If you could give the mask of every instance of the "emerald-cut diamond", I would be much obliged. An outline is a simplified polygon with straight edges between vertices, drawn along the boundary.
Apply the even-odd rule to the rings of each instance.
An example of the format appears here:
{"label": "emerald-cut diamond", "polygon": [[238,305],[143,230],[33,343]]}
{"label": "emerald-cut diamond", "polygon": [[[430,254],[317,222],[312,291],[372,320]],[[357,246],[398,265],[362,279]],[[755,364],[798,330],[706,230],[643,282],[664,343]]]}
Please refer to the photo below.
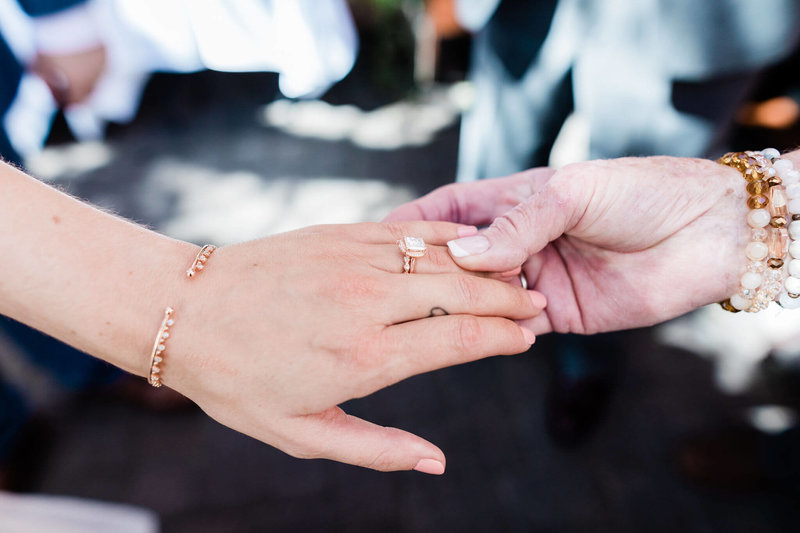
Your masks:
{"label": "emerald-cut diamond", "polygon": [[425,255],[426,247],[424,240],[418,237],[404,237],[402,241],[399,243],[402,251],[407,255],[411,257],[421,257]]}

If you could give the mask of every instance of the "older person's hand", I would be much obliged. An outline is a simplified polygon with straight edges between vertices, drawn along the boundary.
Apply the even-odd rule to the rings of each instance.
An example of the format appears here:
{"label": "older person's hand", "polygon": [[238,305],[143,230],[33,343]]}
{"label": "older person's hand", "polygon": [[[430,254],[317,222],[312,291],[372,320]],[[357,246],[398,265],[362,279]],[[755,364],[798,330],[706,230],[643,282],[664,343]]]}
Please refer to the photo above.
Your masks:
{"label": "older person's hand", "polygon": [[90,96],[106,67],[107,55],[105,45],[99,44],[88,49],[69,53],[38,53],[31,69],[42,78],[49,87],[54,98],[60,106],[65,107],[82,102]]}
{"label": "older person's hand", "polygon": [[387,220],[434,219],[480,225],[492,223],[482,234],[458,239],[448,243],[458,265],[475,271],[509,272],[522,264],[530,286],[548,296],[546,312],[527,323],[537,334],[549,331],[589,333],[650,325],[671,318],[705,304],[721,300],[735,291],[745,259],[744,248],[750,237],[746,222],[745,183],[738,171],[707,160],[664,157],[650,157],[587,162],[570,165],[554,173],[542,168],[505,178],[445,187],[394,211]]}

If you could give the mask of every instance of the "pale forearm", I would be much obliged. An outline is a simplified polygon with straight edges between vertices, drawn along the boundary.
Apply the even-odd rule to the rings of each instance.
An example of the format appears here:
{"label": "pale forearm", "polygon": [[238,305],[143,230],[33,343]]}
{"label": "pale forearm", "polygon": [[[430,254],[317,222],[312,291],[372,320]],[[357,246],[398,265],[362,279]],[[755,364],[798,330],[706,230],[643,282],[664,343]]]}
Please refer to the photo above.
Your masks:
{"label": "pale forearm", "polygon": [[[87,206],[0,163],[0,273],[0,311],[138,375],[148,374],[152,344],[167,305],[175,309],[174,320],[161,355],[160,382],[187,396],[218,421],[300,457],[325,457],[382,470],[412,469],[442,474],[445,459],[440,449],[414,435],[349,416],[336,406],[416,374],[492,355],[518,353],[529,348],[535,336],[514,322],[539,315],[544,298],[503,282],[462,272],[448,257],[444,245],[459,234],[455,224],[431,223],[387,226],[372,224],[310,228],[219,249],[197,281],[184,275],[199,248],[167,238]],[[414,275],[402,274],[403,256],[396,241],[413,235],[429,243]],[[448,316],[434,315],[430,309],[447,309]]]}
{"label": "pale forearm", "polygon": [[146,375],[150,345],[165,305],[178,305],[181,295],[181,276],[196,249],[193,245],[173,240],[88,206],[37,181],[2,163],[0,168],[0,244],[3,252],[0,256],[0,313],[26,323],[78,348],[138,375]]}

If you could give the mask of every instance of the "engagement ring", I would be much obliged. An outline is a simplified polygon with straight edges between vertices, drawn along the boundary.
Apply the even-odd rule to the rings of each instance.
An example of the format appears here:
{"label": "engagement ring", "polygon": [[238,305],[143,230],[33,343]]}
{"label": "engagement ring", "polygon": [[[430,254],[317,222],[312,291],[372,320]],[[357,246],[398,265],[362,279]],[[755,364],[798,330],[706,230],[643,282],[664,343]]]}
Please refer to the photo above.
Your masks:
{"label": "engagement ring", "polygon": [[416,259],[425,256],[427,249],[424,240],[418,237],[405,237],[401,240],[397,240],[397,244],[404,255],[404,264],[403,269],[404,273],[413,273],[414,271]]}

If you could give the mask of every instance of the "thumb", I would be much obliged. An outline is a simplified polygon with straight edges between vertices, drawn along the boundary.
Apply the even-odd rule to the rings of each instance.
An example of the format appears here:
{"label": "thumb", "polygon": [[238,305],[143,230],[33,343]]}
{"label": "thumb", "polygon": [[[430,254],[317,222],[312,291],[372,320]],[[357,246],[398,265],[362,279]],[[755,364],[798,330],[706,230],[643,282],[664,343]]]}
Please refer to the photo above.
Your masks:
{"label": "thumb", "polygon": [[585,209],[589,197],[585,192],[569,186],[562,180],[554,180],[541,190],[506,213],[496,218],[491,225],[478,235],[461,238],[447,242],[451,254],[459,266],[468,270],[498,272],[508,271],[519,267],[530,257],[538,253],[549,243],[567,232],[576,225]]}
{"label": "thumb", "polygon": [[443,452],[433,444],[411,433],[393,427],[383,427],[347,414],[340,407],[334,407],[318,414],[308,415],[295,419],[294,433],[296,442],[313,444],[306,446],[299,444],[300,453],[294,455],[305,458],[324,458],[382,471],[416,470],[424,473],[440,475],[445,471],[445,458]]}

